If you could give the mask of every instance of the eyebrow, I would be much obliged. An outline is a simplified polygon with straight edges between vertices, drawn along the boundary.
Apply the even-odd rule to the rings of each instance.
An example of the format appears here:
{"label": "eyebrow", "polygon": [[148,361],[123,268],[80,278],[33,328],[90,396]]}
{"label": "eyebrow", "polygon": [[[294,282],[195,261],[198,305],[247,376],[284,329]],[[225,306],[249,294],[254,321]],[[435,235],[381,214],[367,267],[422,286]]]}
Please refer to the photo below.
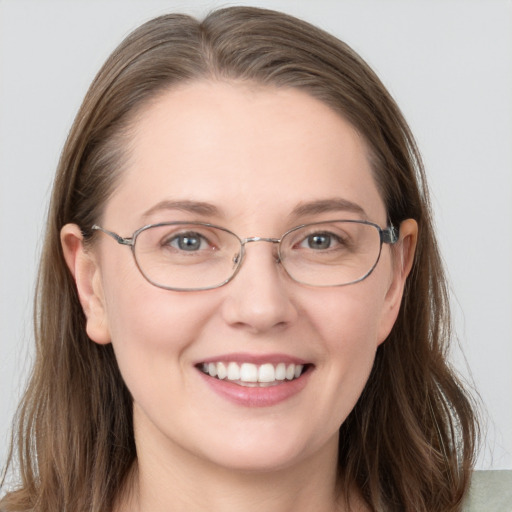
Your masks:
{"label": "eyebrow", "polygon": [[169,200],[163,200],[152,207],[145,212],[141,217],[146,218],[155,213],[164,210],[179,210],[204,216],[216,216],[220,215],[220,211],[218,207],[210,203],[200,201],[182,200],[177,201]]}
{"label": "eyebrow", "polygon": [[301,203],[299,203],[294,209],[291,215],[294,217],[301,217],[311,215],[316,215],[326,213],[342,211],[356,213],[366,218],[367,215],[364,209],[356,203],[342,198],[329,198],[325,199]]}
{"label": "eyebrow", "polygon": [[[290,217],[297,218],[325,213],[344,211],[358,214],[365,218],[367,217],[365,210],[358,204],[342,198],[330,198],[325,199],[299,203],[292,211]],[[203,216],[222,216],[221,210],[216,206],[210,203],[200,201],[184,200],[163,200],[146,211],[142,216],[144,219],[159,211],[166,210],[179,210],[190,213],[194,213]]]}

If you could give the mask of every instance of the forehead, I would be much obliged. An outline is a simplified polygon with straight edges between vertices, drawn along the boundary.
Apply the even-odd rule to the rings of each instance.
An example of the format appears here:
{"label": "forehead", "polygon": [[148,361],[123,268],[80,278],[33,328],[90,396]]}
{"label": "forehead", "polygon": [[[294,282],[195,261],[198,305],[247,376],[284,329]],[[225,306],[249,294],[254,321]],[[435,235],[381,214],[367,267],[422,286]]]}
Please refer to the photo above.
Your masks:
{"label": "forehead", "polygon": [[230,219],[248,216],[263,218],[265,214],[284,217],[302,203],[337,198],[360,204],[371,221],[385,221],[384,207],[373,179],[365,142],[351,125],[326,105],[300,90],[287,88],[272,88],[250,84],[215,82],[196,82],[169,90],[157,97],[139,113],[132,130],[128,167],[122,174],[119,185],[107,206],[106,215],[115,215],[118,221],[131,222],[136,226],[144,212],[162,202],[194,201],[213,204],[222,215]]}

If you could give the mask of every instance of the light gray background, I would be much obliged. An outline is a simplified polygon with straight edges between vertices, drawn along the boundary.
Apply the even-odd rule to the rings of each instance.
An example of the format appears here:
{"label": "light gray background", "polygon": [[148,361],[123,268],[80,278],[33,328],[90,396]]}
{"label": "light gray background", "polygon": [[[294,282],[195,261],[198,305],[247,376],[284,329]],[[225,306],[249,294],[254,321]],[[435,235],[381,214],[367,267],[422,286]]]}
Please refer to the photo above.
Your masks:
{"label": "light gray background", "polygon": [[[486,442],[477,466],[483,469],[512,469],[512,14],[512,2],[503,0],[372,0],[280,1],[236,2],[284,10],[319,25],[352,45],[374,67],[399,103],[416,136],[427,167],[441,245],[451,279],[456,326],[462,352],[456,348],[451,358],[467,380],[473,381],[486,407]],[[105,58],[128,32],[144,21],[163,12],[183,11],[201,16],[215,6],[233,4],[210,1],[0,0],[0,463],[4,463],[11,416],[18,401],[30,361],[32,339],[31,324],[31,303],[42,228],[51,182],[63,142],[86,89]]]}

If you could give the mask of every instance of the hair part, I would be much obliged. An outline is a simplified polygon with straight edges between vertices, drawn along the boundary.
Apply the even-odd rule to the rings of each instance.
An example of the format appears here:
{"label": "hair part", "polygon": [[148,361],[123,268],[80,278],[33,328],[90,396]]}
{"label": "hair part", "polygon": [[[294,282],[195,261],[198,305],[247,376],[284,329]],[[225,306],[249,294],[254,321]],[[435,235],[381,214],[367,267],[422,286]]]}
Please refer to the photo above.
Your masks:
{"label": "hair part", "polygon": [[90,87],[69,134],[59,163],[50,205],[35,302],[36,358],[32,376],[17,416],[17,433],[12,444],[18,454],[21,485],[0,501],[1,510],[67,510],[95,512],[111,510],[136,458],[132,419],[132,398],[122,380],[111,345],[101,346],[89,340],[74,281],[65,264],[60,243],[60,229],[67,223],[77,223],[89,238],[91,225],[98,222],[129,157],[131,128],[146,105],[171,88],[198,80],[241,81],[275,87],[298,88],[323,102],[347,119],[367,142],[375,180],[385,204],[390,222],[396,226],[409,217],[419,222],[419,236],[414,265],[406,285],[399,316],[388,339],[379,347],[371,376],[355,408],[341,427],[339,451],[340,484],[347,490],[355,484],[373,510],[430,512],[458,510],[469,482],[478,433],[471,400],[445,360],[451,334],[448,290],[433,230],[428,193],[421,159],[412,134],[393,99],[367,64],[343,42],[311,25],[284,14],[246,6],[215,11],[200,22],[186,15],[166,15],[147,22],[128,36],[107,60]]}

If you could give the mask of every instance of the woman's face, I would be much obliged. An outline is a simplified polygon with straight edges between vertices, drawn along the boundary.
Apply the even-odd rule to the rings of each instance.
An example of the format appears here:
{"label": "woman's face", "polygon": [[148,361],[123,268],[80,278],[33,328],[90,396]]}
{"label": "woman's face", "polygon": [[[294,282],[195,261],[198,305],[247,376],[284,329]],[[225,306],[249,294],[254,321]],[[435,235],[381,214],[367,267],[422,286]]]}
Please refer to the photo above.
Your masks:
{"label": "woman's face", "polygon": [[[273,243],[248,243],[244,263],[235,278],[225,286],[207,291],[182,292],[159,289],[145,280],[135,265],[130,249],[99,232],[96,245],[89,253],[71,242],[72,232],[63,228],[63,241],[68,260],[75,247],[75,274],[90,337],[98,343],[112,342],[123,378],[133,397],[135,430],[139,457],[151,452],[151,457],[180,456],[235,469],[264,470],[287,467],[314,458],[335,460],[338,429],[356,403],[367,381],[378,345],[386,338],[396,317],[406,271],[392,261],[390,247],[384,244],[380,260],[372,274],[360,283],[339,287],[311,287],[292,281],[276,261]],[[365,219],[386,227],[386,210],[372,177],[365,144],[350,125],[325,105],[301,91],[236,84],[199,82],[171,90],[152,102],[139,116],[129,144],[129,162],[100,222],[103,227],[126,237],[145,224],[172,221],[209,222],[225,227],[243,237],[277,237],[298,224],[335,219]],[[306,370],[298,379],[249,386],[203,373],[203,363],[228,366],[230,362],[255,366],[304,365]],[[405,237],[414,240],[406,225]]]}

